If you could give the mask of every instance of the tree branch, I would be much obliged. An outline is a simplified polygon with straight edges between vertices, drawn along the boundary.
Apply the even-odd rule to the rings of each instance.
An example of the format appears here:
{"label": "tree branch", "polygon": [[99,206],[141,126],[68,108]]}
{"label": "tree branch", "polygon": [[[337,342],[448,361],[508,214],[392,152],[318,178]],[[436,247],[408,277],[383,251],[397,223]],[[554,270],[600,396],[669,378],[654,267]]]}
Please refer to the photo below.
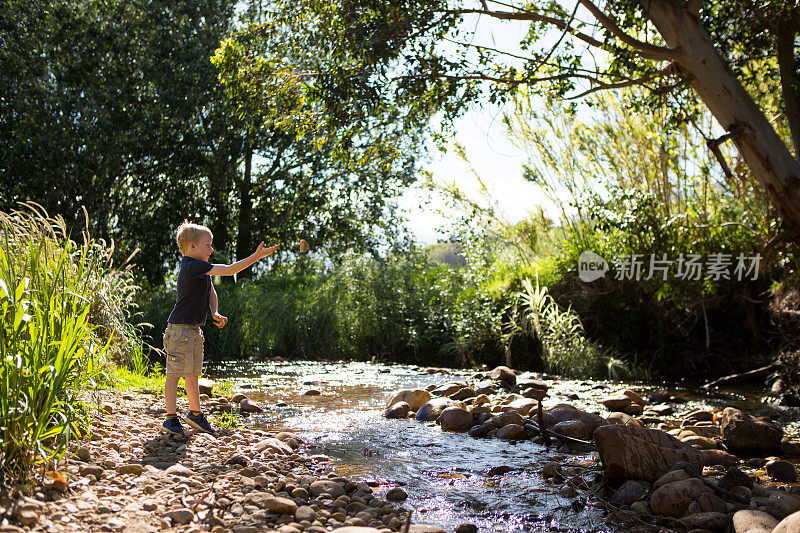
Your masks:
{"label": "tree branch", "polygon": [[[598,85],[577,95],[565,98],[565,100],[569,100],[578,99],[598,91],[602,90],[622,88],[638,85],[644,85],[646,82],[654,80],[654,76],[644,76],[646,77],[613,83],[604,83],[597,80],[595,81]],[[653,90],[648,87],[648,89]]]}
{"label": "tree branch", "polygon": [[636,50],[642,55],[651,59],[670,60],[678,58],[682,55],[680,51],[671,48],[652,45],[634,38],[626,33],[609,17],[589,0],[578,0],[610,33],[619,39],[624,43]]}

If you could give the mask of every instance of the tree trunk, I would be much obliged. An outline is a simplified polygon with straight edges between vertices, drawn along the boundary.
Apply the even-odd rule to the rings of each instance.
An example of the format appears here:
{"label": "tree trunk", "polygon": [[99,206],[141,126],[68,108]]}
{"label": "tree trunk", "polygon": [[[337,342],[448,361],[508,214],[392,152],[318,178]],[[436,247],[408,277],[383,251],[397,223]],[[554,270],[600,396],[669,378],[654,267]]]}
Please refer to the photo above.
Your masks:
{"label": "tree trunk", "polygon": [[[245,165],[244,172],[240,179],[238,188],[239,198],[238,231],[236,245],[236,259],[240,260],[248,256],[253,253],[252,224],[252,183],[251,179],[252,169],[252,157],[253,153],[251,145],[248,143],[245,147]],[[238,275],[239,278],[252,279],[253,275],[252,267],[242,270]]]}
{"label": "tree trunk", "polygon": [[679,0],[649,0],[645,2],[649,17],[669,47],[680,50],[681,55],[676,61],[701,99],[722,127],[729,132],[734,131],[740,132],[733,139],[742,157],[754,176],[766,190],[773,205],[779,210],[787,227],[800,230],[800,163],[795,159],[762,112],[716,51],[697,17],[689,12],[684,3]]}

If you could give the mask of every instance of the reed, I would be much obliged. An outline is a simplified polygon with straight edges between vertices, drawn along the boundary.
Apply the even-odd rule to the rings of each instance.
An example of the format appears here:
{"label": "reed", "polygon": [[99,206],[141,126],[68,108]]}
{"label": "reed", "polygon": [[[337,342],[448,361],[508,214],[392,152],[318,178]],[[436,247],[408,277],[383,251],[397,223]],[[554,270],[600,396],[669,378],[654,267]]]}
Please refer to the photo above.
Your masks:
{"label": "reed", "polygon": [[119,350],[134,368],[141,367],[141,346],[137,351],[132,341],[113,334],[116,329],[125,331],[125,313],[122,308],[133,291],[129,278],[111,268],[110,259],[113,248],[84,234],[83,243],[79,244],[70,238],[63,219],[50,217],[36,204],[27,204],[22,210],[0,214],[0,471],[4,483],[23,481],[36,465],[61,457],[67,449],[71,440],[88,430],[88,407],[80,397],[81,389],[95,384],[103,369],[114,342],[119,348],[129,344],[134,347],[128,350]]}

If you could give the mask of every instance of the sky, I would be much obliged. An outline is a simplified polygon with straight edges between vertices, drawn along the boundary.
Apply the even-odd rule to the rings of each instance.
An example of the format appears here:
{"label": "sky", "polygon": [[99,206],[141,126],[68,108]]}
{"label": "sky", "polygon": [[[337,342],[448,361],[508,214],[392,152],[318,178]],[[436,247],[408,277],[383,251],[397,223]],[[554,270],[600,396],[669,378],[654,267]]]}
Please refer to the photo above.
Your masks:
{"label": "sky", "polygon": [[[513,144],[502,121],[503,108],[488,104],[483,107],[476,106],[458,120],[453,128],[456,134],[452,141],[464,147],[469,163],[465,161],[451,149],[445,154],[431,150],[431,160],[423,162],[422,167],[432,173],[433,180],[438,183],[451,182],[474,199],[479,198],[477,181],[474,174],[478,174],[488,188],[491,198],[495,201],[501,218],[514,223],[524,218],[539,205],[547,207],[550,203],[539,189],[522,177],[522,167],[527,155]],[[441,195],[415,187],[405,193],[399,203],[408,220],[407,228],[422,246],[449,238],[451,224],[447,221],[458,215],[458,211],[449,208]],[[485,17],[467,15],[463,18],[465,27],[474,31],[473,44],[491,47],[524,56],[529,55],[518,47],[528,30],[529,23],[522,21],[506,21]]]}

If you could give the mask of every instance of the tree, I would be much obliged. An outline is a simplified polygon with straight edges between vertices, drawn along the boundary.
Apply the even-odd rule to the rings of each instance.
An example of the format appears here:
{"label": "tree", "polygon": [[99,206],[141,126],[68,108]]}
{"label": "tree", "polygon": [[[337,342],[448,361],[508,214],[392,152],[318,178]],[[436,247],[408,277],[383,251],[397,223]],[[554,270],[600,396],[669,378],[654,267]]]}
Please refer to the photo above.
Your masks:
{"label": "tree", "polygon": [[[780,120],[787,124],[796,153],[800,144],[800,113],[796,40],[800,11],[795,0],[744,1],[722,0],[704,5],[701,0],[617,0],[600,5],[587,0],[519,4],[497,0],[446,2],[442,0],[347,0],[333,4],[310,0],[276,3],[276,10],[318,30],[313,37],[324,41],[335,57],[371,57],[383,66],[387,84],[443,108],[446,120],[483,95],[492,101],[504,98],[526,84],[550,96],[573,99],[604,89],[643,85],[651,90],[650,102],[669,103],[676,111],[676,120],[692,118],[693,96],[683,89],[689,86],[727,132],[722,138],[708,140],[711,147],[730,139],[783,218],[786,227],[782,236],[800,239],[800,166],[759,106],[763,93],[780,92]],[[465,23],[467,16],[529,22],[529,32],[520,44],[523,53],[473,43],[472,24]],[[339,69],[339,80],[348,80],[376,70],[372,62],[354,63],[351,71]],[[777,72],[776,83],[761,74],[766,70]],[[298,67],[295,71],[300,76],[306,71]]]}

